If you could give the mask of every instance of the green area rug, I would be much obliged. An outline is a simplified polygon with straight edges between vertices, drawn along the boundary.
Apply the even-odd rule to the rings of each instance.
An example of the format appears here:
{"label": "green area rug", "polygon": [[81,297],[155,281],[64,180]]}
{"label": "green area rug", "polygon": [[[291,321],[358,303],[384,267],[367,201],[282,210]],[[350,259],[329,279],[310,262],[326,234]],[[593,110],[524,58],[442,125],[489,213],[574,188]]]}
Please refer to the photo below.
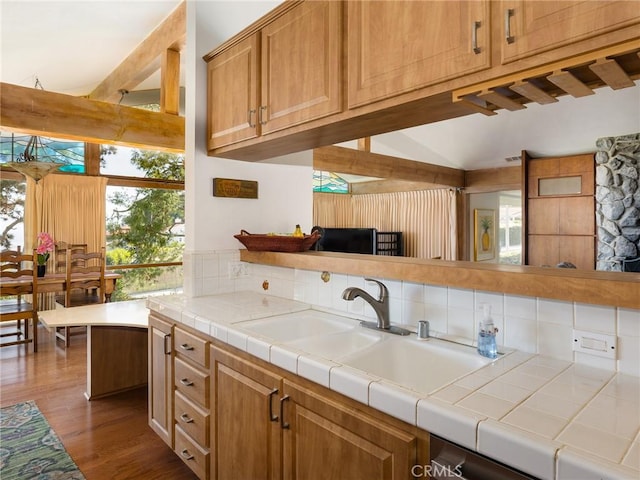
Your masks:
{"label": "green area rug", "polygon": [[34,401],[28,401],[0,409],[0,479],[5,480],[25,480],[29,479],[48,480],[81,480],[85,478],[66,451],[60,440],[36,405]]}

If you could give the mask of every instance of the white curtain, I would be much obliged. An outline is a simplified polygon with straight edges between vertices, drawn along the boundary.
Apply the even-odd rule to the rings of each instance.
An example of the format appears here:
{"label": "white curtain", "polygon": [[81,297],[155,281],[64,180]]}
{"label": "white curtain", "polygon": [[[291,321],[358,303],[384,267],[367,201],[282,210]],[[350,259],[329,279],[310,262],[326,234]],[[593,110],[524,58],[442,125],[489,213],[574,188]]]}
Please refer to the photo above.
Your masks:
{"label": "white curtain", "polygon": [[424,258],[440,258],[444,260],[457,260],[457,250],[456,192],[448,189],[358,195],[314,194],[314,224],[324,227],[372,227],[382,231],[403,231],[405,256]]}

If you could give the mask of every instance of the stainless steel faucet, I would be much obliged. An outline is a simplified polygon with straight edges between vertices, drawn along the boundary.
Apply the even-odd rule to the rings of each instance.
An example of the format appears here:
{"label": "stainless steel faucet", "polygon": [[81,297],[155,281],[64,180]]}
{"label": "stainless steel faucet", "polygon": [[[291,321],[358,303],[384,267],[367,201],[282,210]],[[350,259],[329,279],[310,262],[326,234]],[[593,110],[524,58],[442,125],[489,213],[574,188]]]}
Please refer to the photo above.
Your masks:
{"label": "stainless steel faucet", "polygon": [[365,327],[374,329],[381,330],[400,335],[407,335],[411,332],[402,328],[390,325],[388,288],[381,282],[370,278],[365,278],[365,281],[376,283],[379,287],[379,294],[378,299],[373,298],[369,293],[357,287],[348,287],[343,291],[342,296],[343,300],[352,301],[359,296],[374,309],[377,317],[377,322],[372,322],[362,321],[361,325]]}

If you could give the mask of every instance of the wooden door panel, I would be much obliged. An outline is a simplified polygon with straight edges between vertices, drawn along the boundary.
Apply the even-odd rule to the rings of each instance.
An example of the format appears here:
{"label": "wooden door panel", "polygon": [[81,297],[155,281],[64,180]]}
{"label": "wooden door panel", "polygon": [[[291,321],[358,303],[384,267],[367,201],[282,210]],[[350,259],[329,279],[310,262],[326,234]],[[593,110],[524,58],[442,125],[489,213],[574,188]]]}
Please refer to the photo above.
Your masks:
{"label": "wooden door panel", "polygon": [[330,2],[316,1],[303,3],[263,28],[261,34],[262,84],[261,111],[258,116],[265,122],[262,126],[263,134],[342,111],[341,79],[342,65],[341,59],[342,37],[342,2]]}
{"label": "wooden door panel", "polygon": [[[490,63],[488,11],[489,3],[484,1],[436,2],[348,1],[347,35],[348,107],[353,108],[439,82],[488,68]],[[476,32],[479,50],[475,54],[472,49],[472,34],[474,22],[479,22]]]}
{"label": "wooden door panel", "polygon": [[553,235],[559,233],[560,213],[559,203],[561,199],[555,198],[543,198],[529,199],[528,214],[527,223],[528,221],[528,231],[529,235]]}
{"label": "wooden door panel", "polygon": [[595,267],[595,238],[592,236],[563,236],[559,243],[558,256],[558,263],[565,261],[572,263],[579,269],[593,270]]}
{"label": "wooden door panel", "polygon": [[579,196],[581,197],[568,197],[560,199],[558,206],[559,223],[558,233],[562,235],[595,235],[595,206],[594,197]]}
{"label": "wooden door panel", "polygon": [[149,326],[149,360],[148,364],[149,372],[149,394],[148,405],[149,425],[163,440],[168,445],[173,449],[173,420],[172,405],[173,377],[171,351],[171,341],[172,325],[151,316]]}
{"label": "wooden door panel", "polygon": [[561,238],[555,235],[529,235],[528,240],[528,264],[534,266],[547,266],[551,267],[557,265],[559,261],[559,245]]}
{"label": "wooden door panel", "polygon": [[258,97],[257,69],[258,61],[258,35],[255,34],[213,58],[208,65],[208,148],[211,149],[258,136],[259,132],[257,119]]}
{"label": "wooden door panel", "polygon": [[254,369],[241,359],[212,348],[212,356],[214,363],[215,387],[212,401],[214,414],[212,418],[212,450],[215,454],[212,463],[213,478],[220,480],[244,478],[251,479],[279,479],[281,451],[280,424],[271,420],[269,414],[269,396],[273,389],[280,387],[281,378],[262,370]]}
{"label": "wooden door panel", "polygon": [[[637,2],[631,1],[596,1],[592,0],[578,1],[555,1],[507,0],[502,2],[502,14],[512,8],[513,13],[509,23],[513,43],[508,43],[504,40],[507,35],[503,23],[502,48],[502,62],[507,63],[564,46],[640,23],[640,15]],[[547,62],[554,58],[548,57]]]}
{"label": "wooden door panel", "polygon": [[284,392],[289,398],[285,406],[284,419],[290,424],[290,428],[283,431],[283,471],[285,480],[299,480],[336,478],[389,480],[410,478],[410,468],[417,463],[418,440],[415,436],[386,424],[361,412],[313,392],[301,386],[285,380]]}

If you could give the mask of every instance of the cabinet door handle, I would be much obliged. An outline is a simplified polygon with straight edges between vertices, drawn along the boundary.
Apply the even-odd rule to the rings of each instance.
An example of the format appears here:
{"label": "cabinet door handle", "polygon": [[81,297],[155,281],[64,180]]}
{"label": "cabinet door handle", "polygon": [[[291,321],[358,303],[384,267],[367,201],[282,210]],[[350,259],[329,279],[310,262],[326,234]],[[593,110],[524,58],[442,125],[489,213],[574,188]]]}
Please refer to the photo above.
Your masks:
{"label": "cabinet door handle", "polygon": [[475,54],[479,54],[481,51],[480,47],[478,47],[478,39],[477,37],[478,29],[481,25],[481,21],[474,21],[472,25],[472,50]]}
{"label": "cabinet door handle", "polygon": [[187,379],[189,378],[184,378],[180,380],[180,383],[185,386],[192,386],[195,384],[191,381]]}
{"label": "cabinet door handle", "polygon": [[185,423],[192,423],[194,422],[193,418],[189,417],[187,413],[184,413],[180,415],[180,419]]}
{"label": "cabinet door handle", "polygon": [[256,110],[254,109],[249,109],[248,112],[248,123],[250,128],[255,128],[257,124],[253,123],[252,125],[252,120],[253,116],[256,112]]}
{"label": "cabinet door handle", "polygon": [[508,9],[505,11],[505,15],[504,19],[505,23],[504,27],[505,29],[505,38],[507,43],[510,44],[514,42],[515,38],[511,35],[510,20],[514,13],[514,9]]}
{"label": "cabinet door handle", "polygon": [[189,453],[187,449],[183,449],[181,452],[181,456],[186,460],[190,460],[194,459],[194,457],[193,455]]}
{"label": "cabinet door handle", "polygon": [[284,429],[288,429],[290,428],[290,424],[284,421],[284,403],[289,400],[290,396],[286,395],[280,399],[280,420],[281,428]]}
{"label": "cabinet door handle", "polygon": [[264,120],[264,113],[267,109],[267,106],[260,106],[259,111],[258,119],[260,124],[263,125],[264,125],[268,122]]}
{"label": "cabinet door handle", "polygon": [[170,355],[171,353],[170,346],[170,342],[166,342],[171,338],[171,334],[165,334],[164,337],[163,341],[164,343],[164,354],[166,355]]}
{"label": "cabinet door handle", "polygon": [[181,349],[185,350],[186,351],[193,351],[194,349],[194,347],[189,345],[185,343],[180,345]]}
{"label": "cabinet door handle", "polygon": [[275,387],[269,394],[269,413],[270,421],[272,422],[276,422],[280,419],[277,415],[273,415],[273,397],[277,394],[279,390]]}

